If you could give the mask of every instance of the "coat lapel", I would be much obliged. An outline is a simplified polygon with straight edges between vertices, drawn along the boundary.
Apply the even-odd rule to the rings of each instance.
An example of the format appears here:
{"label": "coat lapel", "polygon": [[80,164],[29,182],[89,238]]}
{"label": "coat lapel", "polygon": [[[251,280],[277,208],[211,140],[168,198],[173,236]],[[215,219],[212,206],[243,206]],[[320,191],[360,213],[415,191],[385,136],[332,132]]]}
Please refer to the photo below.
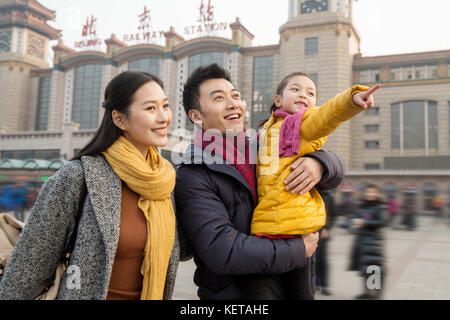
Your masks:
{"label": "coat lapel", "polygon": [[94,212],[105,246],[106,260],[108,264],[108,276],[111,272],[119,239],[120,225],[121,203],[121,181],[107,162],[102,155],[93,157],[87,156],[82,158],[87,188],[87,193],[91,201]]}

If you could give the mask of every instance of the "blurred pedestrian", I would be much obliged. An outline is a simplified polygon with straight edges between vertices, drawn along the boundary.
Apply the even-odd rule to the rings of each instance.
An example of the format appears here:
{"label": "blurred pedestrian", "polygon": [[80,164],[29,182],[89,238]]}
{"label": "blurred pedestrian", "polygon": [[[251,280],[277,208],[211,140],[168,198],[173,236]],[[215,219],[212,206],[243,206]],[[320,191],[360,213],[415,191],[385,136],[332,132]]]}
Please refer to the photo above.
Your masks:
{"label": "blurred pedestrian", "polygon": [[387,209],[389,216],[389,222],[388,222],[390,227],[395,227],[395,225],[399,211],[399,202],[396,198],[395,196],[390,196],[388,201],[387,204]]}
{"label": "blurred pedestrian", "polygon": [[[386,223],[384,216],[379,188],[376,185],[370,184],[365,187],[362,201],[357,211],[355,220],[356,232],[353,245],[349,270],[358,271],[363,280],[363,293],[355,298],[357,299],[380,299],[382,293],[386,271],[384,259],[384,242],[382,230]],[[371,274],[368,268],[373,265],[380,270],[381,279],[379,279],[381,285],[380,288],[370,288],[368,281]]]}
{"label": "blurred pedestrian", "polygon": [[167,132],[171,121],[171,113],[161,80],[147,73],[126,71],[118,75],[110,81],[105,91],[104,118],[93,138],[72,160],[68,162],[46,182],[41,191],[8,263],[0,285],[0,299],[14,300],[33,299],[42,293],[48,280],[52,278],[56,268],[67,251],[70,239],[76,239],[68,265],[79,272],[64,273],[56,298],[64,300],[102,300],[106,299],[123,300],[152,300],[171,299],[180,253],[175,226],[175,217],[172,205],[171,194],[175,185],[175,171],[171,164],[160,155],[157,148],[166,146],[168,142]]}
{"label": "blurred pedestrian", "polygon": [[8,212],[10,211],[9,206],[9,195],[7,195],[11,192],[9,191],[10,187],[7,185],[3,185],[5,186],[0,186],[0,213],[4,212]]}
{"label": "blurred pedestrian", "polygon": [[445,201],[446,205],[446,213],[448,226],[450,229],[450,198],[447,198],[446,203]]}
{"label": "blurred pedestrian", "polygon": [[2,211],[7,212],[12,211],[14,212],[16,208],[16,204],[13,200],[15,191],[13,185],[6,185],[1,187],[0,192],[0,208],[2,208]]}
{"label": "blurred pedestrian", "polygon": [[344,197],[343,201],[338,205],[337,211],[338,215],[343,217],[343,221],[339,226],[340,228],[349,229],[351,228],[351,220],[354,216],[356,213],[357,204],[355,199],[353,193],[350,193],[346,192],[348,193],[343,193],[343,197]]}
{"label": "blurred pedestrian", "polygon": [[438,195],[437,196],[433,198],[432,203],[433,210],[435,211],[435,216],[439,218],[443,216],[442,207],[443,209],[443,202],[442,198]]}
{"label": "blurred pedestrian", "polygon": [[331,238],[331,234],[330,230],[333,226],[337,214],[337,210],[335,202],[334,195],[332,191],[319,191],[321,196],[324,202],[326,210],[327,218],[325,226],[320,230],[319,235],[319,240],[318,247],[315,254],[315,278],[316,290],[325,295],[331,295],[331,292],[329,290],[329,274],[328,251],[328,244]]}
{"label": "blurred pedestrian", "polygon": [[417,223],[416,216],[417,214],[416,197],[414,193],[405,193],[404,198],[404,200],[402,206],[402,223],[406,228],[407,230],[412,231],[417,227]]}
{"label": "blurred pedestrian", "polygon": [[16,219],[23,221],[23,210],[24,204],[26,200],[26,190],[22,186],[18,185],[7,185],[3,187],[0,193],[0,207],[4,211],[9,212],[13,212]]}

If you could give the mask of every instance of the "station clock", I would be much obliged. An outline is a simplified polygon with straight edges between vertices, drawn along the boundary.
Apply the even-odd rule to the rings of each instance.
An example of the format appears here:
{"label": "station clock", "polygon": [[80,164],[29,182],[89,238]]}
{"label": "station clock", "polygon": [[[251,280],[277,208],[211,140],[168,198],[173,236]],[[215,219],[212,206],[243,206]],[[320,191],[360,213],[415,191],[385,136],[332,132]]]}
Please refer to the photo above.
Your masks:
{"label": "station clock", "polygon": [[305,14],[315,12],[328,11],[328,0],[301,0],[300,3],[300,12],[301,14]]}

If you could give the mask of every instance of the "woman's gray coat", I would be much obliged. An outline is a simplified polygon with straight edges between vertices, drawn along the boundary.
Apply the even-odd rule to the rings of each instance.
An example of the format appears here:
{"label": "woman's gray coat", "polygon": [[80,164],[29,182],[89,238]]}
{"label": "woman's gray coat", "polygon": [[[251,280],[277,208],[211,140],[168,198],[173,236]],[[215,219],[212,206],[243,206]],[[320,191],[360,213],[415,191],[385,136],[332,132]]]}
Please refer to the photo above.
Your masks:
{"label": "woman's gray coat", "polygon": [[[74,230],[77,211],[84,194],[86,195],[82,214],[80,219],[74,248],[68,270],[62,279],[57,299],[74,299],[78,300],[97,299],[106,299],[119,236],[121,205],[121,181],[103,156],[86,156],[81,159],[68,162],[44,184],[27,223],[11,256],[0,286],[0,299],[33,299],[36,290],[44,281],[52,276],[69,243]],[[178,237],[176,233],[174,245],[168,268],[164,295],[164,299],[171,299],[180,255]]]}

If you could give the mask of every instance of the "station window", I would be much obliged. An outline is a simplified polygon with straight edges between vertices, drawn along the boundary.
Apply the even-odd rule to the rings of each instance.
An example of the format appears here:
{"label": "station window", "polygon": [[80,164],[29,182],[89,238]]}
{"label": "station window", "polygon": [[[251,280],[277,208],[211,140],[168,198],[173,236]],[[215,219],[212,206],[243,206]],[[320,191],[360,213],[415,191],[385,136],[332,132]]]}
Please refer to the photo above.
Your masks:
{"label": "station window", "polygon": [[365,132],[368,133],[372,133],[379,132],[379,125],[377,124],[370,124],[372,125],[367,125],[363,126],[365,127]]}
{"label": "station window", "polygon": [[378,141],[373,140],[371,141],[365,141],[365,147],[368,149],[379,149],[380,146],[380,142]]}
{"label": "station window", "polygon": [[305,55],[311,55],[318,54],[319,50],[318,36],[313,38],[306,38],[305,41]]}
{"label": "station window", "polygon": [[364,166],[366,170],[379,170],[380,168],[380,164],[376,163],[366,163]]}

